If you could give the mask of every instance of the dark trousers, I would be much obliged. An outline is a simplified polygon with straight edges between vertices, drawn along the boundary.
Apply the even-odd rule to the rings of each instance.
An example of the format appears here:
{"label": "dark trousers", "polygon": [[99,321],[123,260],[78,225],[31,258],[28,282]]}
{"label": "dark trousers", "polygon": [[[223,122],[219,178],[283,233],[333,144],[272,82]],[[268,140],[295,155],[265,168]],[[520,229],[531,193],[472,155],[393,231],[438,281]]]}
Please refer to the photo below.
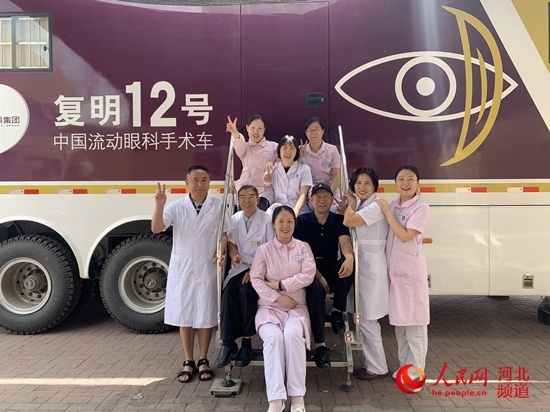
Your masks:
{"label": "dark trousers", "polygon": [[[316,260],[317,269],[319,270],[329,285],[331,291],[334,295],[333,302],[333,307],[340,311],[346,311],[347,295],[353,283],[354,278],[354,274],[345,278],[338,278],[338,272],[345,258],[342,258],[336,262],[329,262],[325,263],[321,260]],[[325,301],[326,293],[320,281],[315,278],[311,285],[306,288],[306,300],[311,323],[312,332],[315,343],[321,343],[325,341],[324,329],[326,306]]]}
{"label": "dark trousers", "polygon": [[234,340],[239,337],[244,336],[252,336],[256,334],[255,325],[255,317],[258,305],[257,302],[259,298],[250,281],[242,285],[242,280],[245,274],[248,270],[234,276],[228,283],[222,292],[221,311],[220,317],[221,327],[221,336],[222,340]]}

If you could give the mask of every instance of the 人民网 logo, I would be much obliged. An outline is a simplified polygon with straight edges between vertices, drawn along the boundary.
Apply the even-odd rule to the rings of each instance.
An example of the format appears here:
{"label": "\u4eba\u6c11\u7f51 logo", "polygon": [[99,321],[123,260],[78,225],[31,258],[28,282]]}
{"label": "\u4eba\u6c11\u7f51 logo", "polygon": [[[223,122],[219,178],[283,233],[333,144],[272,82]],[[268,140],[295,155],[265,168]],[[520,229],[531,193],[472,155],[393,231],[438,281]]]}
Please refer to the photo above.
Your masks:
{"label": "\u4eba\u6c11\u7f51 logo", "polygon": [[[403,392],[407,394],[413,394],[419,392],[422,388],[426,380],[425,372],[422,369],[414,367],[412,364],[402,366],[397,372],[396,377],[396,383],[399,389]],[[417,377],[411,378],[409,371],[412,367],[412,374],[417,375]]]}

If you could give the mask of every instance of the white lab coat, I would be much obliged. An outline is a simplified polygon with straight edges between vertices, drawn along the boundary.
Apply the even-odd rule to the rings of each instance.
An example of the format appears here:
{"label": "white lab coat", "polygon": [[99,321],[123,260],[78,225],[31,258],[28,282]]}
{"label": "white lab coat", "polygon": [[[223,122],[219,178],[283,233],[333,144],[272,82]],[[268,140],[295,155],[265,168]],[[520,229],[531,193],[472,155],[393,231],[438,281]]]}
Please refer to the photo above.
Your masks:
{"label": "white lab coat", "polygon": [[388,315],[389,287],[389,281],[385,249],[388,226],[387,220],[375,200],[378,196],[374,194],[357,207],[357,212],[367,224],[356,227],[358,245],[359,289],[359,305],[362,317],[368,320],[376,320]]}
{"label": "white lab coat", "polygon": [[271,215],[258,209],[253,216],[250,228],[247,234],[246,229],[244,212],[240,211],[234,214],[231,218],[234,227],[228,233],[228,241],[236,245],[240,256],[244,262],[231,268],[224,282],[224,289],[230,279],[236,275],[251,267],[257,247],[270,241],[274,238],[275,234],[271,220]]}
{"label": "white lab coat", "polygon": [[[166,228],[173,224],[173,241],[172,252],[169,266],[166,292],[165,319],[166,324],[182,327],[205,328],[214,327],[217,323],[217,267],[213,260],[216,254],[217,229],[220,223],[222,201],[210,195],[207,196],[199,214],[198,215],[188,194],[182,198],[171,203],[164,209],[163,220]],[[224,232],[232,228],[232,222],[228,212],[225,207],[225,217]]]}
{"label": "white lab coat", "polygon": [[[302,186],[306,186],[311,187],[313,184],[310,167],[295,161],[294,162],[286,173],[281,162],[276,162],[272,182],[275,194],[274,203],[279,203],[282,205],[287,205],[293,208],[295,207],[300,195],[300,190]],[[300,214],[310,211],[307,205],[307,196],[300,212]]]}

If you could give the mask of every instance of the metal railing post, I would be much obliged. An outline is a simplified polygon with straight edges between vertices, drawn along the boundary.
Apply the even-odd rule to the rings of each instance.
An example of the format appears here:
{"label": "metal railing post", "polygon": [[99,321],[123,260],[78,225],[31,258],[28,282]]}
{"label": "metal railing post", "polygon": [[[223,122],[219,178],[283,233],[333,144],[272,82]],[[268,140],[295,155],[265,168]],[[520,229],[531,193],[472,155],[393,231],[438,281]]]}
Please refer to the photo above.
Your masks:
{"label": "metal railing post", "polygon": [[[358,246],[356,230],[355,228],[350,228],[350,237],[352,244],[354,256],[354,306],[354,323],[356,326],[356,330],[358,330],[361,319],[361,315],[359,311],[359,285],[358,270],[359,272],[358,263]],[[349,186],[349,178],[347,168],[347,161],[344,143],[342,127],[339,124],[338,131],[340,143],[340,150],[342,162],[342,171],[341,175],[342,179],[341,184],[342,192],[347,193]],[[361,333],[356,333],[356,335],[353,339],[354,343],[361,345],[362,341]]]}
{"label": "metal railing post", "polygon": [[[353,357],[352,353],[353,349],[361,348],[361,332],[357,333],[360,328],[360,314],[358,309],[359,295],[358,268],[358,250],[356,228],[349,228],[354,257],[354,290],[355,294],[354,303],[354,313],[353,317],[355,326],[355,333],[350,330],[347,319],[346,320],[345,346],[346,350],[346,356],[348,363],[347,374],[348,376],[346,385],[342,385],[341,389],[345,391],[351,391],[355,389],[351,383],[351,375],[353,371]],[[347,161],[344,143],[342,127],[339,124],[338,129],[340,144],[341,166],[341,188],[342,194],[347,193],[349,188],[349,180],[347,168]]]}
{"label": "metal railing post", "polygon": [[[233,142],[230,141],[223,193],[223,199],[220,212],[220,222],[217,233],[217,244],[216,255],[219,263],[222,256],[222,251],[223,229],[225,221],[225,212],[228,205],[228,198],[233,189]],[[221,342],[221,299],[223,279],[225,268],[218,265],[217,268],[217,277],[218,323],[218,329],[216,335],[216,343]],[[234,200],[232,195],[229,206],[231,213],[233,210]]]}

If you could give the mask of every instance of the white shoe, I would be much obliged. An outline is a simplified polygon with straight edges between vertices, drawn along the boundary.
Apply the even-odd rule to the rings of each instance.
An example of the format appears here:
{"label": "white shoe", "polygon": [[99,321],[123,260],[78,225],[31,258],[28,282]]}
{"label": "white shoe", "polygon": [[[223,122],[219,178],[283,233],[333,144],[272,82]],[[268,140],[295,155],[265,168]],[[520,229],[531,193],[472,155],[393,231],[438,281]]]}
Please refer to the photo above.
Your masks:
{"label": "white shoe", "polygon": [[[416,369],[410,368],[408,372],[408,374],[411,379],[415,380],[419,379],[419,375]],[[397,374],[399,370],[399,369],[392,373],[392,377],[395,381],[396,380]]]}
{"label": "white shoe", "polygon": [[[278,412],[284,412],[285,408],[285,403],[283,400],[280,405],[275,405],[271,405],[271,403],[267,412],[273,411]],[[281,409],[275,409],[273,408],[277,408],[277,406],[281,407],[279,408]]]}
{"label": "white shoe", "polygon": [[305,405],[301,404],[294,404],[292,405],[291,406],[291,412],[306,412],[305,407]]}

